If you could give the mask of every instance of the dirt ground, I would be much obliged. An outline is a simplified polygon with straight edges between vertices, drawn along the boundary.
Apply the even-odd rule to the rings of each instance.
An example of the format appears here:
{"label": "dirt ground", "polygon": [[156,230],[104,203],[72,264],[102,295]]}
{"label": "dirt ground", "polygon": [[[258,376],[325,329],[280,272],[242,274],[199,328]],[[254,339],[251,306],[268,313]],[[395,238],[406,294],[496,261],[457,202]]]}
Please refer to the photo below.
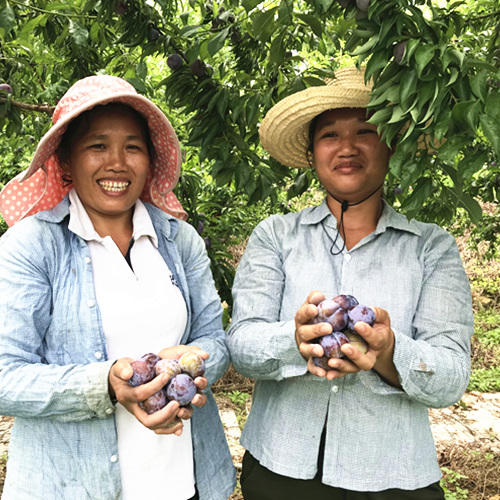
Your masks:
{"label": "dirt ground", "polygon": [[[500,500],[500,393],[480,393],[472,392],[464,395],[460,403],[444,409],[431,409],[429,413],[432,431],[435,439],[440,465],[467,476],[466,480],[460,481],[463,489],[465,485],[469,491],[469,497],[455,497],[471,500]],[[217,394],[220,411],[235,466],[239,473],[243,451],[239,443],[240,429],[235,410],[222,392]],[[5,474],[5,462],[13,419],[9,417],[0,417],[0,494],[2,490]],[[239,489],[228,500],[242,500]]]}

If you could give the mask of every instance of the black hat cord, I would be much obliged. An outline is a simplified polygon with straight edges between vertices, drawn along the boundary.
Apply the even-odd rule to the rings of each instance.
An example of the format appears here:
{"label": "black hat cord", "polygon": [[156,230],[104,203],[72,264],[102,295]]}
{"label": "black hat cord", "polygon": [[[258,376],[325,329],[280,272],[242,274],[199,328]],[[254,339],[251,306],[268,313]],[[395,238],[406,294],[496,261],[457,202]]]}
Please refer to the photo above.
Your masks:
{"label": "black hat cord", "polygon": [[[338,202],[341,204],[341,211],[340,220],[338,224],[338,228],[336,237],[332,244],[330,251],[333,256],[341,254],[345,248],[346,243],[345,242],[346,239],[345,234],[345,229],[343,221],[344,214],[348,209],[349,207],[358,205],[362,203],[368,199],[376,193],[383,185],[383,183],[367,196],[361,200],[354,203],[350,203],[346,200],[340,200],[329,191],[327,189],[327,193]],[[335,252],[333,250],[337,240],[340,233],[340,229],[342,232],[343,244],[339,251]]]}

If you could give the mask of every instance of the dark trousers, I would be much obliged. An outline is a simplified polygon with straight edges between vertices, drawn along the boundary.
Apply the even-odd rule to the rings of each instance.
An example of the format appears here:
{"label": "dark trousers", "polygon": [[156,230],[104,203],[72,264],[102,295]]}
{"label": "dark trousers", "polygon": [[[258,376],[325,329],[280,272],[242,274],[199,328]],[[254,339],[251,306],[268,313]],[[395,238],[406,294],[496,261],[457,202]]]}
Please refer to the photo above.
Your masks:
{"label": "dark trousers", "polygon": [[413,490],[389,489],[377,492],[357,492],[329,486],[322,483],[318,476],[309,480],[296,479],[274,473],[261,465],[247,450],[243,458],[242,469],[240,481],[243,496],[245,500],[379,500],[444,500],[444,494],[438,482],[427,487]]}

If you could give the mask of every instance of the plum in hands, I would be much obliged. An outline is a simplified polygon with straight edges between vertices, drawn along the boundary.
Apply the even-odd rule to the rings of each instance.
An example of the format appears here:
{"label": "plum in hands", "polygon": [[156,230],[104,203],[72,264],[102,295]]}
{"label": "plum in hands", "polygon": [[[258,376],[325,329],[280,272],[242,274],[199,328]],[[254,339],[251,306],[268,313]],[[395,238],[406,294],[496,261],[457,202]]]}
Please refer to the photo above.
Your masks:
{"label": "plum in hands", "polygon": [[326,299],[318,304],[318,314],[310,323],[315,324],[322,322],[326,322],[332,324],[333,332],[312,341],[321,345],[325,354],[321,357],[313,357],[313,363],[318,366],[326,370],[329,369],[328,362],[329,358],[344,358],[345,356],[341,350],[341,346],[346,343],[351,344],[364,354],[368,349],[368,345],[364,339],[354,331],[354,326],[357,321],[361,321],[365,322],[371,326],[375,323],[375,314],[372,309],[364,305],[360,304],[354,296],[345,294],[341,294],[331,299]]}
{"label": "plum in hands", "polygon": [[182,373],[175,376],[169,383],[167,387],[167,395],[170,400],[174,400],[179,402],[180,406],[187,406],[196,395],[197,389],[192,378],[186,374]]}

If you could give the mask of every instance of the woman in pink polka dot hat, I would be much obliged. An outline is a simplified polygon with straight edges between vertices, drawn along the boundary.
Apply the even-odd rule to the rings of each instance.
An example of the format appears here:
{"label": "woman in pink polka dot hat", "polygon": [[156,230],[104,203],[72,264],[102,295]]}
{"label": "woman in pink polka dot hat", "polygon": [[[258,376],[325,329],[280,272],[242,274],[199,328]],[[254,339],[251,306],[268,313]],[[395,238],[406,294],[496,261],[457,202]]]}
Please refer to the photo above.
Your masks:
{"label": "woman in pink polka dot hat", "polygon": [[[11,228],[0,238],[0,414],[16,417],[10,443],[3,500],[62,498],[133,500],[150,496],[181,500],[226,500],[235,486],[235,472],[210,385],[223,375],[230,362],[221,317],[222,310],[202,238],[184,219],[186,215],[172,191],[180,174],[180,146],[174,130],[162,111],[125,81],[116,77],[103,75],[84,78],[72,86],[56,105],[52,126],[39,143],[29,169],[7,184],[0,194],[0,211]],[[134,361],[151,352],[147,359],[176,358],[187,352],[195,352],[205,361],[205,374],[194,379],[197,392],[189,405],[183,406],[166,395],[167,373],[162,373],[140,385],[133,383],[137,375]]]}

